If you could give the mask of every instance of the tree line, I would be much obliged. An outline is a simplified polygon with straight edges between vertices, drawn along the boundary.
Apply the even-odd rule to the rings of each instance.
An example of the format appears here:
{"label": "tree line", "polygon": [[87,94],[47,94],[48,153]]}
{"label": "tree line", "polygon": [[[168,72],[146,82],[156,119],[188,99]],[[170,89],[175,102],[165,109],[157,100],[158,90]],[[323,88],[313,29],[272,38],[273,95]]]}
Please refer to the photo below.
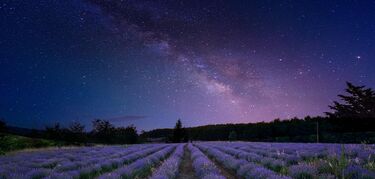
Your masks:
{"label": "tree line", "polygon": [[[326,116],[311,117],[286,119],[276,119],[271,122],[263,122],[243,124],[227,124],[211,125],[187,128],[183,129],[186,140],[201,140],[205,141],[230,140],[256,141],[277,142],[323,142],[362,143],[375,143],[375,92],[370,88],[363,86],[357,86],[348,82],[346,91],[348,95],[338,95],[341,101],[335,101],[329,107],[333,111],[325,113]],[[147,138],[163,138],[167,141],[174,141],[170,140],[179,129],[176,127],[173,129],[158,129],[143,133],[140,137]]]}
{"label": "tree line", "polygon": [[[76,122],[64,128],[57,124],[45,128],[45,130],[33,132],[28,136],[44,138],[78,144],[87,143],[122,144],[142,142],[151,139],[158,138],[166,142],[185,142],[193,140],[211,141],[222,140],[264,141],[271,142],[328,142],[359,143],[363,142],[370,143],[375,143],[375,93],[372,89],[347,83],[346,95],[338,95],[341,101],[335,101],[328,107],[333,111],[327,112],[325,116],[285,119],[276,119],[270,122],[263,122],[243,124],[227,124],[211,125],[187,128],[183,128],[181,120],[177,121],[174,129],[155,129],[138,135],[136,127],[132,125],[125,127],[116,127],[108,121],[97,119],[92,121],[92,130],[88,132],[85,131],[85,126]],[[6,132],[6,126],[5,122],[0,120],[0,134]]]}
{"label": "tree line", "polygon": [[[48,126],[43,130],[32,130],[32,132],[26,134],[26,136],[38,138],[42,138],[65,142],[65,143],[70,144],[88,144],[92,143],[113,144],[133,144],[138,142],[138,135],[136,127],[132,125],[125,127],[116,127],[107,120],[96,119],[92,121],[92,130],[86,133],[85,126],[78,122],[73,123],[67,127],[63,127],[58,123],[52,126]],[[9,132],[4,121],[0,119],[0,133],[4,133]]]}

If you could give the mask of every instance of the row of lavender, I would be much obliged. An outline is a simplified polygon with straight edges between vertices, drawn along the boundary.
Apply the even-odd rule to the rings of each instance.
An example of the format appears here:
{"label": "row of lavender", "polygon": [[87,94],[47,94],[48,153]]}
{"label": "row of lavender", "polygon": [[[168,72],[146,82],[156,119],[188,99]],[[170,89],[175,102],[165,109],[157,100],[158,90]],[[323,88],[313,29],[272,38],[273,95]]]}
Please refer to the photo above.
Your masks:
{"label": "row of lavender", "polygon": [[375,145],[348,145],[326,144],[291,144],[269,143],[229,142],[205,142],[192,144],[169,144],[135,145],[127,147],[119,146],[89,147],[70,149],[48,150],[36,152],[26,152],[0,157],[0,178],[99,178],[103,179],[110,178],[139,178],[162,179],[174,179],[180,175],[179,170],[183,159],[186,150],[191,154],[192,166],[195,173],[193,178],[208,179],[224,179],[222,171],[213,163],[218,163],[233,175],[227,178],[265,178],[269,179],[280,178],[375,178]]}
{"label": "row of lavender", "polygon": [[199,143],[195,145],[204,152],[219,162],[225,167],[230,170],[235,171],[237,175],[246,178],[375,178],[375,145],[360,145],[348,144],[344,145],[334,144],[296,144],[274,143],[260,143],[238,142],[213,142],[211,143]]}
{"label": "row of lavender", "polygon": [[197,148],[190,144],[186,145],[184,144],[158,144],[154,145],[135,145],[126,148],[122,146],[93,147],[89,147],[70,149],[46,150],[35,152],[23,152],[8,156],[0,157],[0,178],[8,178],[12,179],[27,178],[43,178],[50,179],[59,178],[63,179],[76,178],[97,178],[101,179],[112,178],[139,178],[162,179],[173,179],[178,177],[180,167],[185,150],[191,153],[191,158],[195,174],[191,177],[210,179],[226,179],[220,173],[219,169]]}
{"label": "row of lavender", "polygon": [[96,178],[94,177],[106,178],[109,174],[113,174],[115,179],[116,176],[123,178],[139,175],[149,172],[145,170],[157,165],[169,155],[176,147],[176,145],[156,144],[151,145],[135,145],[126,148],[122,146],[92,147],[88,147],[72,149],[48,150],[33,152],[25,152],[7,156],[0,157],[0,178]]}

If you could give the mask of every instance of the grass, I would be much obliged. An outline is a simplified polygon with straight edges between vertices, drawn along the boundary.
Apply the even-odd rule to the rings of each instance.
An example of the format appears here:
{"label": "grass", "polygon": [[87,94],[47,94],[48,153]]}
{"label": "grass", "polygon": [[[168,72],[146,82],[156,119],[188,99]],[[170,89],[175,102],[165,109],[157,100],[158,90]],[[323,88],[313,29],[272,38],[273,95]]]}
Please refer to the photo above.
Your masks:
{"label": "grass", "polygon": [[25,137],[16,135],[0,133],[0,155],[4,155],[4,154],[9,152],[27,149],[31,149],[40,148],[50,147],[61,146],[62,144],[61,142],[51,141],[53,140],[40,139]]}

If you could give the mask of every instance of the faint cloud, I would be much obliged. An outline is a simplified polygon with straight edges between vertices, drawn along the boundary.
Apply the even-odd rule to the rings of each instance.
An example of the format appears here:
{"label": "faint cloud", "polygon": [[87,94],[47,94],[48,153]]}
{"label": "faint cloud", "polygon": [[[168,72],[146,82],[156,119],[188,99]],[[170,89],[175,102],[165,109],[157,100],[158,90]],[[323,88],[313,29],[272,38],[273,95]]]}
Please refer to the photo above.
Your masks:
{"label": "faint cloud", "polygon": [[106,118],[106,120],[113,121],[113,122],[118,121],[124,121],[137,120],[144,119],[148,117],[149,116],[139,115],[127,115],[123,116],[119,116],[117,117]]}

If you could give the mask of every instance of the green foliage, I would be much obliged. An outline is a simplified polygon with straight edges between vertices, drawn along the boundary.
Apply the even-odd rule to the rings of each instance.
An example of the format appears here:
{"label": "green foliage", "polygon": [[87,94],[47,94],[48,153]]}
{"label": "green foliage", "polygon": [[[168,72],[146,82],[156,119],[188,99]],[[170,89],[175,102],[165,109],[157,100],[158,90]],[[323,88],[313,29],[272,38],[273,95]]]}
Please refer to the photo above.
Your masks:
{"label": "green foliage", "polygon": [[97,140],[102,143],[113,143],[113,141],[112,141],[115,136],[115,127],[109,122],[110,121],[97,119],[92,122],[93,128],[92,133]]}
{"label": "green foliage", "polygon": [[124,127],[120,127],[115,129],[115,142],[117,143],[124,144],[128,143],[129,144],[134,144],[138,142],[138,136],[137,131],[135,126],[131,125],[130,126]]}
{"label": "green foliage", "polygon": [[300,173],[297,177],[296,175],[296,179],[314,179],[314,176],[310,175],[312,174],[304,173]]}
{"label": "green foliage", "polygon": [[279,171],[276,171],[283,175],[287,175],[288,173],[288,167],[286,166],[282,166]]}
{"label": "green foliage", "polygon": [[14,135],[10,135],[6,134],[2,136],[0,140],[0,150],[3,154],[6,152],[24,149],[33,148],[51,147],[60,145],[60,143],[54,141],[42,139],[37,139],[20,136]]}
{"label": "green foliage", "polygon": [[331,117],[340,118],[375,118],[375,92],[370,88],[365,88],[365,86],[356,86],[348,82],[347,83],[347,87],[346,92],[350,94],[348,96],[342,95],[338,95],[343,102],[342,104],[336,101],[335,100],[333,106],[328,106],[334,111],[325,113]]}
{"label": "green foliage", "polygon": [[[241,124],[227,124],[202,126],[191,128],[183,128],[180,120],[178,120],[174,129],[158,129],[142,133],[141,139],[154,138],[163,138],[173,142],[179,142],[191,140],[202,140],[206,141],[221,140],[235,140],[252,141],[275,142],[316,142],[317,136],[317,122],[319,125],[319,142],[334,143],[375,143],[375,107],[375,92],[370,88],[366,88],[363,86],[355,86],[348,82],[348,90],[349,96],[339,95],[345,103],[341,104],[337,102],[331,108],[335,111],[332,113],[327,113],[329,117],[312,117],[308,116],[302,119],[296,118],[282,120],[278,119],[268,123],[264,122]],[[93,121],[93,130],[89,133],[84,132],[84,126],[78,123],[74,123],[68,128],[62,128],[58,123],[51,127],[47,127],[44,132],[39,132],[39,136],[59,141],[67,141],[71,143],[94,143],[117,144],[134,143],[139,142],[137,131],[134,126],[123,127],[117,128],[108,121],[97,119]],[[0,122],[0,131],[6,125]]]}
{"label": "green foliage", "polygon": [[175,126],[173,130],[172,142],[177,143],[182,142],[184,139],[186,135],[185,130],[182,126],[182,123],[180,119],[178,119]]}
{"label": "green foliage", "polygon": [[349,163],[349,159],[346,155],[345,152],[345,148],[343,144],[342,146],[342,150],[340,156],[329,157],[327,160],[330,168],[330,172],[339,178],[343,178],[345,177],[344,172],[345,168],[347,167]]}
{"label": "green foliage", "polygon": [[[228,136],[232,131],[236,131],[237,135],[237,140],[250,141],[279,142],[305,142],[316,143],[316,121],[319,121],[319,134],[320,142],[331,143],[358,143],[365,141],[368,143],[375,143],[375,128],[371,127],[375,125],[375,120],[372,118],[356,119],[350,118],[346,119],[342,119],[322,117],[312,117],[309,119],[290,119],[280,120],[276,122],[271,122],[267,123],[263,122],[244,124],[227,124],[211,125],[188,128],[185,129],[189,135],[191,140],[204,140],[208,141],[221,140],[228,140]],[[159,138],[173,136],[174,129],[157,129],[141,134],[145,138]]]}
{"label": "green foliage", "polygon": [[70,144],[80,145],[82,144],[93,143],[116,144],[133,144],[138,142],[138,134],[135,126],[131,125],[126,127],[116,127],[107,120],[96,119],[92,123],[93,127],[92,131],[88,133],[84,131],[85,126],[77,122],[72,123],[68,128],[62,128],[58,123],[51,127],[46,127],[46,129],[43,133],[46,138],[66,142]]}
{"label": "green foliage", "polygon": [[77,122],[75,122],[71,124],[68,129],[65,129],[64,132],[66,136],[66,140],[70,142],[84,143],[87,139],[87,136],[84,130],[85,126]]}
{"label": "green foliage", "polygon": [[233,141],[237,140],[237,135],[236,131],[232,131],[230,132],[228,137],[229,141]]}
{"label": "green foliage", "polygon": [[54,126],[50,127],[47,126],[45,129],[45,136],[50,139],[59,140],[61,140],[62,136],[62,130],[59,123],[56,123]]}
{"label": "green foliage", "polygon": [[365,165],[365,169],[366,168],[370,170],[375,172],[375,161],[370,161]]}

